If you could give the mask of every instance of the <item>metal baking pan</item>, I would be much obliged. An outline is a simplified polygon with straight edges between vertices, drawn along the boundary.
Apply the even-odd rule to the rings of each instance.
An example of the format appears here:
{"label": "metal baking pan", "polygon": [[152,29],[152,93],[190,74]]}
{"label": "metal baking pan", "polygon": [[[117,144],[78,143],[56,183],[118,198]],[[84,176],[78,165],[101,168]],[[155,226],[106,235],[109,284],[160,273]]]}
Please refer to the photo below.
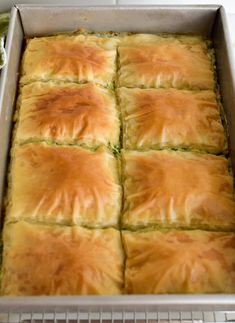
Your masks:
{"label": "metal baking pan", "polygon": [[[6,175],[11,136],[12,120],[17,89],[19,66],[24,37],[40,36],[62,31],[71,31],[82,27],[96,31],[125,31],[151,33],[165,32],[176,33],[194,33],[212,37],[214,44],[217,62],[217,71],[221,88],[222,100],[228,123],[230,139],[230,151],[233,169],[235,174],[235,88],[233,58],[226,19],[225,10],[220,5],[204,6],[128,6],[122,7],[114,6],[102,7],[104,6],[94,7],[39,5],[19,5],[13,6],[6,47],[8,62],[2,71],[0,86],[0,206],[2,211],[6,182]],[[140,311],[147,313],[159,311],[180,311],[215,310],[219,311],[226,310],[231,311],[235,310],[235,295],[213,294],[202,295],[140,295],[134,296],[128,295],[108,297],[98,296],[54,297],[0,297],[0,312],[13,311],[23,311],[52,312],[58,310],[62,311],[87,312],[113,312],[126,313]]]}

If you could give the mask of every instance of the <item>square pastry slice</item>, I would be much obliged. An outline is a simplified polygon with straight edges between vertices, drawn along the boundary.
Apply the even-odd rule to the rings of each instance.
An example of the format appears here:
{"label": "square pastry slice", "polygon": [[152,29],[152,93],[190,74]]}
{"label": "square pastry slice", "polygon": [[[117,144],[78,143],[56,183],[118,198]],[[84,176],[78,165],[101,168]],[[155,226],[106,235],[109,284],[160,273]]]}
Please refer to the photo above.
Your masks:
{"label": "square pastry slice", "polygon": [[122,222],[123,227],[132,228],[145,227],[150,226],[188,228],[193,228],[219,230],[229,230],[233,231],[235,228],[235,202],[233,199],[233,178],[229,175],[228,168],[228,162],[226,158],[207,154],[192,153],[186,152],[160,151],[137,152],[133,151],[124,151],[123,154],[124,201],[125,199],[124,211]]}
{"label": "square pastry slice", "polygon": [[44,144],[25,144],[27,145],[17,146],[13,151],[13,156],[10,177],[7,212],[6,221],[17,221],[21,219],[46,223],[73,224],[77,224],[92,227],[98,227],[117,226],[119,219],[119,214],[121,202],[121,188],[119,181],[117,161],[113,155],[105,149],[101,148],[95,151],[86,150],[81,148],[60,146],[52,146]]}
{"label": "square pastry slice", "polygon": [[28,83],[37,80],[41,80],[45,81],[52,80],[56,80],[69,81],[81,83],[88,82],[94,82],[106,86],[112,86],[115,72],[116,47],[118,42],[117,38],[99,37],[92,35],[75,35],[71,36],[65,35],[59,35],[57,36],[33,38],[28,40],[25,52],[23,57],[22,74],[21,83]]}
{"label": "square pastry slice", "polygon": [[153,35],[137,34],[124,37],[118,49],[119,55],[119,86],[127,87],[156,88],[167,88],[171,87],[178,88],[213,89],[215,85],[212,61],[210,56],[210,52],[205,41],[201,37],[183,36],[179,37],[173,36],[164,37]]}
{"label": "square pastry slice", "polygon": [[123,117],[123,146],[128,149],[150,149],[165,148],[169,147],[174,148],[186,148],[203,150],[213,153],[219,153],[224,151],[226,143],[224,129],[221,122],[220,113],[220,108],[216,100],[214,92],[210,91],[200,91],[196,92],[192,91],[171,89],[136,89],[120,88],[118,93]]}
{"label": "square pastry slice", "polygon": [[51,82],[34,82],[23,87],[19,99],[19,119],[16,137],[18,142],[44,140],[70,144],[84,144],[88,146],[95,147],[101,144],[115,146],[119,145],[119,116],[115,104],[115,100],[113,92],[92,84],[79,85],[74,83],[59,83]]}
{"label": "square pastry slice", "polygon": [[21,221],[14,224],[6,225],[4,231],[4,252],[3,261],[2,294],[14,296],[49,295],[109,295],[122,293],[123,283],[123,253],[120,236],[120,232],[112,228],[99,230],[90,230],[79,227],[53,226],[48,226],[36,224],[31,224]]}
{"label": "square pastry slice", "polygon": [[123,232],[124,245],[127,255],[125,275],[125,282],[126,292],[130,294],[169,294],[173,293],[178,294],[183,293],[235,293],[235,233],[213,232],[209,232],[197,230],[195,231],[176,231],[162,232],[158,231],[136,232]]}

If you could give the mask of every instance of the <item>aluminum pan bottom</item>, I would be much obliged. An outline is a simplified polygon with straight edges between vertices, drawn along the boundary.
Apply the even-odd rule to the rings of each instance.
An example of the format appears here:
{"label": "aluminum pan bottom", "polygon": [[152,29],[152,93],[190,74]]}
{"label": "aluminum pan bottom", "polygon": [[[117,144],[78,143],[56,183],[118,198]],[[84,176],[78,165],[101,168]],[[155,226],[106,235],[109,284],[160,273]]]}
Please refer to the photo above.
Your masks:
{"label": "aluminum pan bottom", "polygon": [[[232,59],[231,48],[225,16],[223,8],[219,6],[162,6],[140,7],[133,6],[123,7],[107,7],[45,6],[20,5],[13,8],[7,43],[8,63],[3,70],[0,86],[0,197],[1,207],[3,199],[11,130],[14,99],[17,89],[17,79],[23,36],[43,35],[57,31],[63,26],[62,30],[72,30],[80,27],[89,28],[93,30],[112,30],[144,32],[188,32],[199,33],[212,36],[214,40],[218,66],[218,73],[221,86],[222,98],[229,125],[231,153],[233,165],[235,165],[235,116],[234,112],[235,102],[235,84],[232,72]],[[58,310],[63,311],[98,312],[102,311],[130,312],[141,311],[146,312],[175,310],[179,311],[216,310],[235,310],[235,295],[144,295],[134,296],[128,295],[108,297],[99,296],[53,297],[0,297],[0,311],[34,311],[41,312]]]}

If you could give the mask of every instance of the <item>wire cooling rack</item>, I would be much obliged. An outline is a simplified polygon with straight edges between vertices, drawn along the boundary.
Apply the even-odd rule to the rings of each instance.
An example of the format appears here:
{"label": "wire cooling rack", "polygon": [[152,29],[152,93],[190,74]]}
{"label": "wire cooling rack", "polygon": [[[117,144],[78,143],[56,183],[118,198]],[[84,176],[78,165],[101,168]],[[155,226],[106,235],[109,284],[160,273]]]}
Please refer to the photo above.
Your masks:
{"label": "wire cooling rack", "polygon": [[227,322],[235,322],[235,312],[224,311],[206,312],[137,312],[88,312],[70,312],[64,313],[56,311],[52,313],[42,312],[38,313],[32,312],[10,312],[0,313],[0,323],[102,323],[173,323],[201,323],[218,322],[222,323]]}

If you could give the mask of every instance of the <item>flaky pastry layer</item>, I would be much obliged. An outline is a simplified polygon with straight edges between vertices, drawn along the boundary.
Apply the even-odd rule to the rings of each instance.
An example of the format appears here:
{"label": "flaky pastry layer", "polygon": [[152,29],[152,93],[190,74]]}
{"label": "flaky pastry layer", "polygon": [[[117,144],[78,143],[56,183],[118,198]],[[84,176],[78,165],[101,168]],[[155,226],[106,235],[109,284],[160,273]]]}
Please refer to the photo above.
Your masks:
{"label": "flaky pastry layer", "polygon": [[6,225],[4,229],[4,247],[2,289],[3,295],[20,296],[47,295],[109,295],[122,293],[123,283],[123,254],[120,236],[120,232],[114,229],[92,230],[88,230],[80,227],[50,226],[31,224],[21,221],[14,224]]}
{"label": "flaky pastry layer", "polygon": [[118,113],[113,92],[92,84],[79,85],[74,83],[56,83],[51,81],[49,82],[35,82],[25,86],[22,89],[19,101],[19,118],[16,136],[18,142],[47,140],[45,141],[53,141],[68,144],[84,144],[88,146],[95,147],[103,144],[104,145],[119,146],[119,140],[120,126]]}
{"label": "flaky pastry layer", "polygon": [[207,49],[206,42],[199,37],[186,36],[176,37],[163,37],[155,35],[141,34],[125,36],[118,49],[120,62],[119,79],[119,86],[126,87],[157,88],[170,88],[168,87],[181,88],[212,89],[215,87],[212,62],[209,51]]}
{"label": "flaky pastry layer", "polygon": [[177,152],[164,150],[162,151],[151,151],[145,152],[127,151],[123,151],[124,211],[122,221],[122,226],[130,228],[134,228],[150,226],[157,226],[171,228],[195,228],[225,231],[223,230],[235,231],[235,202],[233,199],[233,178],[228,171],[228,160],[223,157],[208,154],[204,154],[185,152]]}
{"label": "flaky pastry layer", "polygon": [[52,80],[70,81],[79,83],[94,82],[106,86],[111,86],[114,79],[115,71],[116,48],[118,41],[116,38],[112,38],[98,37],[94,35],[59,35],[57,36],[32,38],[28,40],[25,52],[23,57],[22,74],[21,83],[25,84],[34,81],[41,80],[45,81]]}
{"label": "flaky pastry layer", "polygon": [[209,232],[196,230],[194,231],[173,231],[166,232],[154,231],[140,232],[123,232],[124,245],[127,254],[125,276],[125,282],[126,292],[132,294],[157,294],[214,293],[235,293],[235,233]]}
{"label": "flaky pastry layer", "polygon": [[104,148],[92,151],[81,148],[75,147],[54,146],[43,144],[27,144],[22,146],[17,146],[13,151],[13,158],[10,178],[10,182],[6,220],[11,222],[21,220],[37,221],[47,223],[72,224],[77,224],[92,227],[98,227],[117,226],[119,218],[121,203],[121,187],[119,183],[118,170],[117,162],[114,156]]}
{"label": "flaky pastry layer", "polygon": [[191,91],[171,89],[136,89],[120,88],[118,92],[123,119],[123,146],[128,149],[142,149],[144,150],[168,147],[175,148],[180,148],[197,149],[207,151],[211,153],[219,153],[224,151],[226,147],[226,141],[224,129],[220,117],[220,109],[213,91]]}

